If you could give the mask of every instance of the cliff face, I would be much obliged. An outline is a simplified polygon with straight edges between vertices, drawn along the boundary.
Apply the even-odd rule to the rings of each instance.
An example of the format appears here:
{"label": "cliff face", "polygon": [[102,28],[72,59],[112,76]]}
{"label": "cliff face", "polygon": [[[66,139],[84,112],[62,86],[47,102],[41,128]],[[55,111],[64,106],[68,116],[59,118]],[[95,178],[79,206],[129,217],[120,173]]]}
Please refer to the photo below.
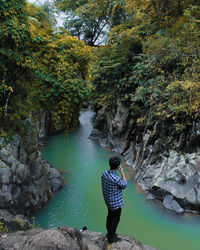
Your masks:
{"label": "cliff face", "polygon": [[118,101],[116,108],[110,111],[103,107],[99,112],[94,122],[94,128],[90,138],[98,138],[101,146],[112,148],[113,151],[118,151],[124,155],[127,164],[133,167],[136,172],[135,179],[142,189],[152,194],[154,198],[157,198],[163,201],[163,205],[169,209],[179,212],[189,211],[190,212],[200,212],[200,144],[200,122],[194,122],[192,127],[186,133],[182,133],[178,138],[170,132],[170,126],[160,121],[154,123],[150,122],[141,128],[137,124],[131,117],[129,109],[122,102]]}
{"label": "cliff face", "polygon": [[35,115],[36,119],[36,126],[38,142],[39,145],[45,145],[47,141],[47,139],[49,135],[57,133],[61,131],[64,131],[64,129],[62,126],[62,124],[55,124],[55,122],[52,118],[52,113],[49,111],[45,111],[47,110],[39,109]]}
{"label": "cliff face", "polygon": [[[58,190],[62,185],[63,181],[61,174],[46,161],[43,158],[38,148],[38,138],[33,131],[35,130],[31,129],[27,134],[22,137],[19,135],[15,135],[13,139],[5,146],[3,139],[0,143],[0,208],[7,210],[14,214],[20,213],[21,214],[28,215],[35,211],[39,210],[52,196],[54,192]],[[33,129],[33,124],[29,120],[29,125],[30,123]]]}

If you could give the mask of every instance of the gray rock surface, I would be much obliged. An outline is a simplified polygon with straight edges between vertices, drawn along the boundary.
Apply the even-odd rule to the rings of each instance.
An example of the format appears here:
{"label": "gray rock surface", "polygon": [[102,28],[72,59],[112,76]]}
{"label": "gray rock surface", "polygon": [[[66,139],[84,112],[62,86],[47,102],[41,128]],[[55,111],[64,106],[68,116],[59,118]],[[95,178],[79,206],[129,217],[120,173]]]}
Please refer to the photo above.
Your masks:
{"label": "gray rock surface", "polygon": [[[35,115],[36,119],[35,129],[37,132],[37,136],[38,144],[40,145],[44,145],[47,143],[47,139],[49,135],[58,133],[65,130],[62,123],[55,123],[54,119],[52,119],[53,116],[51,112],[43,109],[38,109]],[[34,127],[34,125],[31,126]]]}
{"label": "gray rock surface", "polygon": [[[64,226],[54,229],[44,229],[40,228],[24,231],[20,231],[13,233],[7,234],[7,237],[0,237],[0,249],[3,250],[37,250],[53,250],[57,249],[62,250],[95,250],[106,249],[108,245],[106,238],[100,233],[94,232],[87,230],[80,232],[75,229]],[[131,237],[118,235],[121,241],[112,244],[112,249],[115,250],[157,250],[154,248],[149,246],[145,246],[135,239]]]}
{"label": "gray rock surface", "polygon": [[50,131],[50,122],[51,124],[50,117],[50,112],[41,109],[37,111],[36,115],[37,119],[36,118],[37,122],[36,128],[37,126],[38,141],[39,145],[45,145]]}
{"label": "gray rock surface", "polygon": [[[115,108],[103,107],[99,112],[94,122],[94,129],[98,128],[98,130],[107,136],[99,139],[101,146],[109,147],[113,150],[123,154],[127,165],[131,166],[136,171],[135,180],[143,190],[153,194],[155,198],[161,200],[166,207],[177,212],[183,211],[200,213],[200,120],[195,121],[187,131],[178,135],[171,133],[170,127],[167,123],[160,120],[154,121],[149,120],[144,124],[139,125],[131,117],[129,107],[123,102],[118,100]],[[169,199],[165,198],[167,195],[171,195],[171,205]],[[177,203],[181,207],[177,209]],[[166,206],[167,199],[168,201]]]}
{"label": "gray rock surface", "polygon": [[12,232],[20,230],[27,230],[31,228],[31,225],[28,219],[24,216],[20,214],[16,215],[13,215],[6,210],[4,209],[0,209],[0,220],[1,228],[0,232],[3,233]]}
{"label": "gray rock surface", "polygon": [[105,108],[104,107],[99,111],[97,116],[95,120],[94,121],[94,128],[91,134],[91,135],[96,134],[97,136],[97,133],[95,133],[97,130],[101,132],[101,136],[99,136],[100,145],[103,147],[108,147],[112,149],[112,151],[122,153],[125,147],[127,142],[127,138],[126,138],[129,133],[128,127],[131,127],[128,125],[133,123],[133,121],[129,119],[129,109],[125,106],[123,102],[119,101],[116,109],[109,111]]}
{"label": "gray rock surface", "polygon": [[[166,197],[167,194],[171,194],[174,199],[171,199],[171,205],[169,205],[169,199],[166,206],[166,202],[162,203],[169,209],[171,209],[177,212],[183,212],[182,210],[188,211],[191,210],[197,211],[200,204],[199,194],[200,192],[200,173],[198,167],[200,160],[200,153],[191,153],[183,154],[179,155],[177,152],[173,150],[169,152],[169,157],[162,156],[159,162],[154,163],[145,165],[145,160],[144,162],[145,170],[141,167],[137,172],[136,177],[135,177],[139,184],[143,189],[153,193],[156,197],[162,200]],[[174,204],[176,199],[181,209],[177,208]]]}
{"label": "gray rock surface", "polygon": [[12,141],[7,145],[5,146],[1,143],[0,150],[0,208],[9,210],[12,214],[29,214],[40,209],[43,205],[53,194],[53,192],[57,191],[61,187],[63,182],[63,178],[59,172],[55,169],[45,160],[43,158],[40,152],[36,147],[37,143],[34,137],[29,137],[24,139],[17,134]]}
{"label": "gray rock surface", "polygon": [[184,209],[182,209],[177,201],[175,201],[173,196],[171,195],[166,195],[163,200],[163,204],[167,209],[175,211],[177,213],[183,213],[184,211]]}

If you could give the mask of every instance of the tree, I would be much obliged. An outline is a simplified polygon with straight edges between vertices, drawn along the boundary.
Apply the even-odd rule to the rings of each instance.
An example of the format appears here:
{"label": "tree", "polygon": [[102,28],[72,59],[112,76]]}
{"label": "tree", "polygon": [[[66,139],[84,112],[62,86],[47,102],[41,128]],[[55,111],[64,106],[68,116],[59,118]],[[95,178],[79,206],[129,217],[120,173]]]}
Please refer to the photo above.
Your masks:
{"label": "tree", "polygon": [[[31,98],[38,107],[42,107],[51,112],[54,125],[64,127],[67,135],[68,129],[75,127],[78,121],[79,113],[83,101],[86,97],[88,89],[88,85],[87,81],[89,73],[88,69],[91,57],[90,48],[76,38],[71,37],[68,33],[63,30],[57,31],[56,33],[52,30],[51,26],[44,23],[48,22],[48,15],[42,20],[39,18],[44,10],[37,6],[38,9],[35,14],[35,19],[30,19],[30,30],[32,39],[36,40],[33,57],[38,59],[31,64],[32,69],[35,71],[35,86],[31,92]],[[30,15],[33,15],[33,9],[30,7]]]}
{"label": "tree", "polygon": [[52,28],[52,23],[51,16],[40,6],[31,5],[21,0],[8,2],[3,0],[0,9],[1,26],[0,39],[0,100],[1,106],[0,110],[1,136],[5,135],[4,133],[17,132],[22,133],[26,128],[23,120],[30,116],[34,119],[34,112],[38,109],[43,108],[50,111],[54,121],[58,122],[67,131],[77,124],[79,112],[84,98],[87,94],[88,88],[89,66],[91,55],[90,48],[81,41],[68,35],[68,33],[62,30],[56,33]]}
{"label": "tree", "polygon": [[[28,80],[28,70],[26,64],[30,57],[30,48],[28,45],[30,38],[29,30],[28,25],[28,17],[26,7],[26,3],[24,0],[16,1],[12,0],[10,1],[6,1],[0,0],[0,20],[1,18],[0,27],[0,95],[1,99],[0,100],[1,106],[0,113],[1,129],[9,127],[13,124],[13,120],[17,120],[20,116],[21,108],[23,106],[23,102],[20,97],[28,95],[24,88],[24,84],[28,85],[27,78]],[[16,113],[16,104],[18,107],[18,113]]]}
{"label": "tree", "polygon": [[123,10],[123,7],[121,3],[117,1],[100,1],[98,0],[94,1],[90,0],[78,1],[68,1],[61,0],[56,1],[56,5],[59,10],[63,11],[67,14],[67,18],[65,22],[65,28],[68,29],[71,35],[76,36],[80,39],[84,40],[88,45],[92,46],[96,45],[103,44],[107,33],[112,25],[118,24],[125,19],[125,14]]}
{"label": "tree", "polygon": [[95,62],[93,77],[93,85],[97,93],[93,99],[95,104],[101,106],[105,105],[109,109],[112,105],[116,105],[116,96],[124,101],[130,108],[132,116],[135,120],[152,121],[159,119],[169,123],[174,131],[179,132],[191,125],[191,120],[200,117],[200,108],[198,98],[200,74],[198,69],[200,61],[199,48],[200,34],[199,30],[200,20],[200,5],[197,1],[191,0],[168,1],[140,0],[127,0],[123,10],[126,15],[126,19],[118,25],[112,27],[109,33],[109,40],[108,45],[100,48],[97,53],[97,59]]}

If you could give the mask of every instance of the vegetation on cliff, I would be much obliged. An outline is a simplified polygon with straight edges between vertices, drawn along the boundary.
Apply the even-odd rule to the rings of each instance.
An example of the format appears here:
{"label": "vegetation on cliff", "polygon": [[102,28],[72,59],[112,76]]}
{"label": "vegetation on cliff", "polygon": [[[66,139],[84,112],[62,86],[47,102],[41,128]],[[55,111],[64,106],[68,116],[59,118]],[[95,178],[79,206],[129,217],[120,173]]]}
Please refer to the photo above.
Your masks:
{"label": "vegetation on cliff", "polygon": [[122,10],[126,14],[119,24],[114,26],[110,26],[109,39],[109,43],[98,49],[95,63],[93,69],[93,86],[96,91],[93,100],[98,108],[107,105],[107,109],[116,102],[116,98],[121,98],[130,108],[133,116],[141,126],[150,120],[161,120],[170,124],[175,133],[179,133],[190,126],[192,121],[200,117],[200,76],[199,72],[200,58],[199,46],[200,36],[200,3],[192,0],[166,1],[139,1],[131,1],[127,0],[123,2],[119,1],[113,1],[115,8]]}
{"label": "vegetation on cliff", "polygon": [[[35,110],[42,108],[51,112],[55,124],[63,126],[67,131],[77,123],[80,109],[83,101],[90,91],[92,104],[98,109],[105,105],[109,108],[115,105],[117,97],[121,99],[130,107],[132,115],[142,127],[149,120],[161,120],[170,124],[175,132],[180,132],[191,125],[191,121],[200,117],[200,91],[199,74],[200,54],[199,50],[200,32],[200,3],[193,0],[166,1],[140,0],[113,0],[109,1],[91,0],[74,1],[54,0],[56,8],[67,13],[63,28],[55,30],[55,20],[52,14],[52,10],[48,5],[38,6],[28,4],[25,0],[11,1],[0,0],[0,7],[0,99],[0,108],[1,136],[7,131],[12,130],[17,131],[22,128],[26,117],[33,114]],[[88,83],[93,83],[91,92]]]}
{"label": "vegetation on cliff", "polygon": [[1,0],[0,3],[0,102],[0,110],[1,136],[8,135],[11,131],[18,132],[22,132],[24,125],[24,119],[33,116],[34,112],[40,108],[51,111],[52,117],[55,123],[59,123],[67,130],[75,126],[78,120],[79,112],[82,103],[89,90],[88,84],[89,70],[89,65],[91,54],[91,49],[83,42],[74,37],[69,36],[68,31],[63,30],[53,31],[53,20],[50,12],[45,11],[45,8],[28,4],[25,0],[9,1]]}

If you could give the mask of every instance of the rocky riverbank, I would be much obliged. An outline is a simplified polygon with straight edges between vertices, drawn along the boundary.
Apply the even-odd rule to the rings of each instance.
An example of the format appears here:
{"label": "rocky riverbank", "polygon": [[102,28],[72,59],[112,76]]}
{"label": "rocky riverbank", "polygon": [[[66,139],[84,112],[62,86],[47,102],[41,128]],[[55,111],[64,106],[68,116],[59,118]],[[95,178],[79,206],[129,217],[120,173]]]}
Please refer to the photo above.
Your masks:
{"label": "rocky riverbank", "polygon": [[154,122],[150,121],[142,126],[137,123],[131,116],[129,109],[123,102],[118,101],[117,106],[111,110],[105,107],[99,111],[94,122],[94,128],[90,137],[99,140],[101,146],[110,148],[114,151],[121,153],[125,156],[126,163],[136,171],[135,180],[143,190],[151,194],[151,199],[156,198],[162,201],[165,207],[178,213],[189,212],[200,213],[200,125],[200,121],[195,121],[188,131],[177,136],[173,134],[168,125],[160,121]]}

